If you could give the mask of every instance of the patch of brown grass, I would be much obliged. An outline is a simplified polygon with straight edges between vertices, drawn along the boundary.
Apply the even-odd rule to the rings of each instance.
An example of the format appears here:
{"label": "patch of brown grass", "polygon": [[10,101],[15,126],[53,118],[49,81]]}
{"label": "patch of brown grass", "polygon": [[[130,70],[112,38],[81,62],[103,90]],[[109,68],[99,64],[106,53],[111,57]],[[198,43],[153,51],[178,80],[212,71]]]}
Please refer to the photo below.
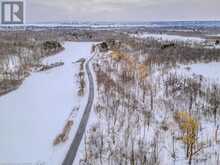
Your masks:
{"label": "patch of brown grass", "polygon": [[58,135],[55,139],[53,143],[54,146],[59,144],[62,143],[67,142],[65,141],[69,139],[68,138],[71,128],[73,125],[73,121],[71,120],[69,120],[66,124],[64,128],[63,129],[62,133]]}

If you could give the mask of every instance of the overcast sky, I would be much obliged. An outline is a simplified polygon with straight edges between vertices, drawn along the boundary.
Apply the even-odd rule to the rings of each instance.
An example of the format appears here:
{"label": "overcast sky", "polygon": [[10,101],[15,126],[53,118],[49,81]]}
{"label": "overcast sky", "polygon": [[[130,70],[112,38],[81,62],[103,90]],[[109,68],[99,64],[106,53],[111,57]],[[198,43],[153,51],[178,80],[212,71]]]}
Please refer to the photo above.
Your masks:
{"label": "overcast sky", "polygon": [[159,21],[182,20],[220,20],[220,0],[26,0],[26,19],[27,23],[63,21]]}

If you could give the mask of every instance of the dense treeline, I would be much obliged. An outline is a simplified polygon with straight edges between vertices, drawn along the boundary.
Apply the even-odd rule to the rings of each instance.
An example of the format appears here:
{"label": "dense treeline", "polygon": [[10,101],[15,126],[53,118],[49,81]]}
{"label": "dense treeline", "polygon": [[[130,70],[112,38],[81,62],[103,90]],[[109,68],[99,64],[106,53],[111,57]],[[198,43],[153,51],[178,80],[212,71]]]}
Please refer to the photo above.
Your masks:
{"label": "dense treeline", "polygon": [[[119,165],[135,165],[194,164],[218,164],[220,154],[218,149],[219,145],[219,136],[220,100],[220,85],[208,80],[201,76],[183,75],[176,72],[171,71],[167,66],[171,67],[175,64],[184,62],[174,61],[173,57],[163,58],[161,53],[149,62],[151,55],[147,52],[137,47],[125,44],[132,41],[127,41],[124,43],[120,41],[109,40],[97,46],[102,51],[97,53],[93,66],[96,73],[97,87],[97,101],[94,109],[97,119],[90,127],[85,137],[85,153],[83,158],[80,163],[84,165],[100,165],[104,164]],[[190,54],[179,58],[184,58],[187,64],[194,62],[204,62],[204,56],[208,61],[214,60],[205,53],[215,52],[219,50],[203,50],[203,48],[192,48],[185,46],[189,50],[193,50],[187,54]],[[177,50],[176,45],[170,45],[164,49],[161,49],[161,43],[159,47],[155,49],[159,52],[165,53],[166,51]],[[194,56],[195,53],[203,52],[203,56]],[[140,44],[144,49],[144,44]],[[165,66],[162,70],[160,66]]]}
{"label": "dense treeline", "polygon": [[120,50],[129,53],[129,52],[133,54],[134,56],[135,52],[137,56],[141,54],[145,56],[146,60],[146,64],[169,65],[184,64],[195,63],[204,62],[219,61],[220,59],[220,49],[212,49],[207,47],[200,44],[197,44],[191,45],[187,43],[181,42],[160,42],[156,40],[152,39],[139,39],[128,37],[129,36],[126,37],[122,36],[124,37],[119,37],[119,40],[115,41],[116,40],[107,40],[106,42],[110,49],[118,49],[120,46]]}

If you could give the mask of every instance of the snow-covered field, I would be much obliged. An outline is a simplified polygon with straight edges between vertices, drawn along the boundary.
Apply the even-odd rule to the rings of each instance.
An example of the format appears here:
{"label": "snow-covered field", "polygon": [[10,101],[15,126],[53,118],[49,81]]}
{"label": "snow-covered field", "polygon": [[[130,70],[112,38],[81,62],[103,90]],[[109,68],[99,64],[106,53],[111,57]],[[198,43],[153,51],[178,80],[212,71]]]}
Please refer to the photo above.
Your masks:
{"label": "snow-covered field", "polygon": [[210,63],[203,63],[195,64],[180,66],[179,70],[178,68],[177,71],[178,72],[184,74],[188,74],[193,75],[191,74],[201,75],[207,79],[210,79],[211,81],[215,81],[220,83],[220,62],[212,62]]}
{"label": "snow-covered field", "polygon": [[138,34],[134,34],[130,35],[133,37],[142,38],[151,38],[156,39],[160,41],[170,41],[185,42],[196,43],[205,42],[205,39],[197,37],[188,37],[177,35],[161,34],[145,33],[142,33]]}
{"label": "snow-covered field", "polygon": [[[15,163],[19,164],[26,163],[40,163],[57,165],[61,164],[77,129],[80,120],[83,113],[84,107],[87,101],[87,88],[85,96],[81,97],[77,95],[79,85],[76,76],[79,72],[79,64],[73,63],[74,62],[81,58],[89,59],[92,55],[90,51],[93,43],[82,42],[84,43],[67,42],[64,44],[65,50],[54,56],[44,59],[45,64],[63,61],[65,65],[45,72],[33,73],[25,80],[19,89],[4,96],[0,97],[0,129],[1,133],[0,140],[0,163]],[[74,123],[69,138],[66,143],[57,146],[53,146],[53,142],[56,136],[61,133],[66,121],[71,115]],[[78,110],[73,111],[74,107],[80,109]],[[86,83],[88,81],[86,77]]]}
{"label": "snow-covered field", "polygon": [[210,34],[206,36],[216,37],[220,37],[220,34]]}

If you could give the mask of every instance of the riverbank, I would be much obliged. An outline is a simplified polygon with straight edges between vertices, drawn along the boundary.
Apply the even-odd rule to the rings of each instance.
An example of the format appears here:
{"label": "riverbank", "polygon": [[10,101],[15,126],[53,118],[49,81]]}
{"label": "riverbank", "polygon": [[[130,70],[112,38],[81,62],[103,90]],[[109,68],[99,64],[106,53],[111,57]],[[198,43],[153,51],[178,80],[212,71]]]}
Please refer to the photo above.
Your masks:
{"label": "riverbank", "polygon": [[1,44],[0,49],[1,51],[0,56],[0,96],[4,95],[10,92],[19,88],[19,87],[23,82],[30,74],[33,70],[39,70],[39,71],[51,69],[55,67],[57,67],[57,65],[62,65],[57,63],[49,66],[50,65],[42,65],[41,62],[44,58],[54,55],[60,52],[64,49],[62,45],[59,42],[55,41],[44,41],[46,42],[38,43],[32,43],[28,45],[27,45],[19,43],[2,43],[8,46],[8,52],[6,51],[2,51],[3,47]]}

